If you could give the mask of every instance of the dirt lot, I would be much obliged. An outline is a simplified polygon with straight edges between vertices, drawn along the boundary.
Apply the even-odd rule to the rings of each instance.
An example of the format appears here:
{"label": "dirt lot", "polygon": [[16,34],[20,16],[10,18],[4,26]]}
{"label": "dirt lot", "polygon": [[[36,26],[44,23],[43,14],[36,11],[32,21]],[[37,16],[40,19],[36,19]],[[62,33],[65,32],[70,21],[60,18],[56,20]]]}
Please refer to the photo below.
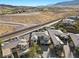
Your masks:
{"label": "dirt lot", "polygon": [[0,35],[10,32],[11,32],[15,29],[14,28],[8,25],[0,24]]}
{"label": "dirt lot", "polygon": [[[47,22],[53,20],[57,20],[55,19],[61,18],[65,15],[67,14],[65,13],[61,13],[47,12],[38,12],[34,14],[33,13],[29,14],[18,14],[20,15],[16,14],[4,15],[0,15],[0,20],[2,21],[11,22],[9,21],[13,22],[26,24],[39,24]],[[4,24],[1,24],[0,27],[0,34],[3,34],[8,33],[14,31],[15,31],[15,27],[14,26],[10,26],[8,23],[8,25]],[[19,29],[21,28],[20,26]],[[30,25],[28,25],[28,26],[29,26]],[[17,28],[18,28],[18,27],[17,26]]]}
{"label": "dirt lot", "polygon": [[[54,20],[55,18],[59,17],[59,14],[56,14],[52,12],[41,12],[37,14],[32,15],[34,14],[30,15],[24,15],[26,14],[22,15],[24,14],[17,16],[19,15],[10,15],[0,16],[1,19],[0,20],[9,21],[18,22],[19,23],[32,24],[38,24],[50,21],[50,20]],[[58,16],[57,17],[57,15],[58,15]]]}

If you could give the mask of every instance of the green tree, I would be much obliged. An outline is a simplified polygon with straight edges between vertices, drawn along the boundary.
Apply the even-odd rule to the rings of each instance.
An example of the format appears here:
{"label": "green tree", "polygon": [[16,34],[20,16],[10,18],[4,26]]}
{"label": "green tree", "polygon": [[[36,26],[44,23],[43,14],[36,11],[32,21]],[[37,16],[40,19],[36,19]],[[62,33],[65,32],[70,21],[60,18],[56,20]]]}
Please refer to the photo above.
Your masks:
{"label": "green tree", "polygon": [[79,47],[76,48],[76,52],[79,56]]}
{"label": "green tree", "polygon": [[3,43],[0,39],[0,58],[2,58],[2,49],[1,46],[2,48],[1,44]]}
{"label": "green tree", "polygon": [[75,28],[76,26],[75,32],[79,33],[79,21],[76,21]]}
{"label": "green tree", "polygon": [[32,58],[34,58],[38,57],[39,54],[41,57],[42,52],[43,54],[41,47],[39,45],[33,44],[32,43],[32,48],[31,46],[29,53],[28,51],[28,56]]}

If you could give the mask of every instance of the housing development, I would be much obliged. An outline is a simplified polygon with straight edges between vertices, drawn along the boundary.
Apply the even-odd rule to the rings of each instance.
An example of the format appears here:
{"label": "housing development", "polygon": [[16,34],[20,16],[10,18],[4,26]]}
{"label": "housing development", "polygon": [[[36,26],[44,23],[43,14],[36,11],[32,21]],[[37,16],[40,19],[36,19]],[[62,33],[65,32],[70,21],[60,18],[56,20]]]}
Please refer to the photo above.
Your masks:
{"label": "housing development", "polygon": [[[79,56],[78,52],[79,46],[79,41],[78,43],[79,35],[79,34],[69,32],[65,32],[65,29],[60,29],[64,27],[61,25],[62,26],[57,29],[55,25],[59,24],[59,26],[61,22],[61,24],[65,24],[63,25],[67,27],[68,26],[70,27],[68,28],[75,26],[77,20],[78,22],[79,20],[79,16],[71,16],[66,19],[61,20],[61,18],[59,22],[59,20],[51,23],[51,26],[49,23],[48,26],[43,25],[45,26],[41,27],[43,26],[37,27],[36,25],[34,29],[35,30],[29,31],[31,29],[29,27],[29,30],[28,29],[22,30],[24,31],[23,33],[20,31],[13,33],[1,36],[0,35],[1,40],[2,38],[4,42],[1,44],[2,48],[1,46],[2,50],[2,56],[8,58],[6,57],[11,58],[15,58],[19,57],[17,58],[23,58],[21,57],[26,58],[33,57],[37,58],[35,57],[40,58],[55,58],[59,57],[60,58],[65,58],[63,57],[68,58],[74,58]],[[16,34],[19,33],[21,32],[22,34],[17,36]],[[11,34],[13,38],[9,39],[8,39]],[[25,32],[25,30],[28,30],[28,31]]]}
{"label": "housing development", "polygon": [[[79,5],[74,5],[74,7],[73,8],[71,3],[71,5],[66,5],[62,6],[61,4],[67,2],[63,2],[56,5],[48,6],[39,6],[35,7],[27,6],[15,6],[0,4],[0,58],[79,58],[79,7],[76,7]],[[74,0],[72,1],[69,2],[77,2]]]}

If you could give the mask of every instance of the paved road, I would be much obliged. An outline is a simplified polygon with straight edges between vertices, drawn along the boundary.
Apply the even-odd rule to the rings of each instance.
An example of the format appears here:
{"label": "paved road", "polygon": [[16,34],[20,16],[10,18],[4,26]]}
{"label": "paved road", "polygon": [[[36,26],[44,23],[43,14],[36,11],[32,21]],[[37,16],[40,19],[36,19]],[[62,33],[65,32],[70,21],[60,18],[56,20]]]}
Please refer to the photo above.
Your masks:
{"label": "paved road", "polygon": [[4,41],[8,40],[8,39],[16,37],[21,36],[25,34],[27,34],[39,29],[49,26],[58,22],[62,20],[58,20],[58,19],[54,21],[53,21],[43,24],[34,26],[27,28],[14,32],[0,36],[0,40],[1,39]]}
{"label": "paved road", "polygon": [[70,50],[68,42],[67,45],[64,45],[63,50],[64,48],[65,58],[74,58],[73,54]]}

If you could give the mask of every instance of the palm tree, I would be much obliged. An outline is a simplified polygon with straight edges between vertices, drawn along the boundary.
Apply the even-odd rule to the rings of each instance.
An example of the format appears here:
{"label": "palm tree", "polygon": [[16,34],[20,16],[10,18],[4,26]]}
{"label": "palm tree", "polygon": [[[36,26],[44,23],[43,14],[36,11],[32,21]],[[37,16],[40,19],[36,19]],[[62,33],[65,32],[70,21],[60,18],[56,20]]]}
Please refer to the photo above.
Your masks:
{"label": "palm tree", "polygon": [[2,58],[2,49],[1,46],[2,48],[1,44],[3,43],[0,39],[0,58]]}

